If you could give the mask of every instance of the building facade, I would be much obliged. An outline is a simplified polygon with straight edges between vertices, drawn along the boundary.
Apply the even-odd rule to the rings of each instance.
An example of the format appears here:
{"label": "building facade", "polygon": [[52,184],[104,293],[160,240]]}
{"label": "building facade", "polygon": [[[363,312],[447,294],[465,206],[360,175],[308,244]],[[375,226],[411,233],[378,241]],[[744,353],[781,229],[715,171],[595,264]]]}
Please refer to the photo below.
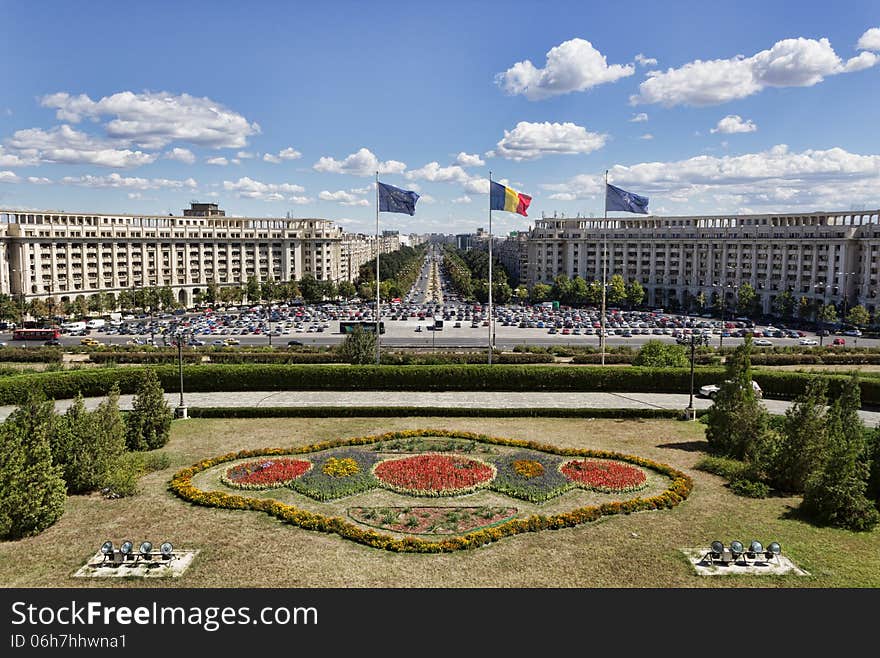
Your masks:
{"label": "building facade", "polygon": [[99,292],[117,292],[134,287],[171,286],[179,302],[191,306],[196,293],[204,291],[208,284],[242,286],[251,275],[262,281],[272,278],[278,281],[298,280],[309,274],[319,280],[341,281],[343,230],[328,219],[239,218],[225,217],[215,204],[194,204],[180,216],[117,215],[42,211],[0,210],[0,292],[27,300],[38,298],[70,299]]}
{"label": "building facade", "polygon": [[701,293],[707,298],[724,295],[727,307],[735,307],[737,290],[742,283],[750,283],[756,290],[760,311],[771,313],[776,296],[787,290],[797,300],[805,296],[813,304],[864,305],[873,315],[880,306],[880,209],[839,212],[745,215],[587,219],[538,219],[528,237],[526,279],[530,288],[537,283],[551,283],[556,275],[579,276],[589,281],[602,279],[603,248],[607,243],[607,278],[619,273],[627,282],[638,280],[646,289],[648,305],[660,306],[676,304],[687,309]]}

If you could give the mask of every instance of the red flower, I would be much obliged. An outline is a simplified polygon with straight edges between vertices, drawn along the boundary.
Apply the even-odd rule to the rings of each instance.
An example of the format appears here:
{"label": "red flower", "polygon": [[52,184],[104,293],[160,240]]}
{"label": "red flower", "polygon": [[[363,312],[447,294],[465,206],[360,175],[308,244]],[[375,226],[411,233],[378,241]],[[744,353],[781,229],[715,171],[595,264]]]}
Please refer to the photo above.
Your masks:
{"label": "red flower", "polygon": [[381,483],[394,490],[420,495],[451,495],[465,493],[491,481],[496,473],[494,466],[475,459],[452,455],[440,454],[423,454],[405,458],[386,460],[378,463],[374,468],[374,474]]}
{"label": "red flower", "polygon": [[609,492],[623,492],[636,490],[645,486],[648,478],[642,470],[627,464],[616,462],[585,460],[572,460],[562,464],[559,469],[568,479],[576,483],[598,491]]}
{"label": "red flower", "polygon": [[282,486],[310,470],[312,466],[311,461],[285,458],[279,459],[275,458],[240,464],[227,470],[223,479],[226,484],[247,488]]}

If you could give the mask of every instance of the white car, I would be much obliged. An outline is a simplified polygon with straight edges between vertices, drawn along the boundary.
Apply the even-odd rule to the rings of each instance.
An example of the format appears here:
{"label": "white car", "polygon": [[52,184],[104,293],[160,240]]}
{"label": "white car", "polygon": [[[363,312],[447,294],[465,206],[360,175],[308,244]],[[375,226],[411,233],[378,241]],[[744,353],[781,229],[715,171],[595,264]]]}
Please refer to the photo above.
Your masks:
{"label": "white car", "polygon": [[760,338],[758,338],[753,340],[753,345],[758,346],[771,346],[773,345],[772,341],[766,339]]}
{"label": "white car", "polygon": [[[720,385],[708,384],[700,388],[699,393],[700,396],[713,399],[720,390]],[[758,398],[762,398],[762,390],[756,381],[752,380],[752,386],[755,393]]]}
{"label": "white car", "polygon": [[819,344],[817,340],[812,338],[801,338],[799,341],[799,345],[804,346],[815,346]]}

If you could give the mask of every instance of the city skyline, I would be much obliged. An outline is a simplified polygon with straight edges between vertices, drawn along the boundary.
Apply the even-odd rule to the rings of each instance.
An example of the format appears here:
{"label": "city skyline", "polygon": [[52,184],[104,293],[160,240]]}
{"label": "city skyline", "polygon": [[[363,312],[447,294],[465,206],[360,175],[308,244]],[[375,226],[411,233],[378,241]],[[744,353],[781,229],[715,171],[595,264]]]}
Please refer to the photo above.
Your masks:
{"label": "city skyline", "polygon": [[[731,214],[877,208],[880,203],[880,147],[874,110],[880,97],[880,11],[869,2],[848,2],[829,18],[826,7],[812,1],[790,9],[751,2],[726,10],[687,3],[658,8],[643,1],[596,8],[570,3],[446,4],[441,8],[385,2],[365,8],[345,1],[324,6],[268,4],[255,8],[222,3],[178,5],[159,2],[118,15],[111,4],[90,3],[87,14],[71,6],[41,7],[6,2],[0,11],[4,23],[15,27],[0,46],[4,61],[15,63],[0,74],[8,92],[0,104],[0,208],[178,215],[190,200],[219,203],[231,216],[326,217],[349,231],[371,233],[375,220],[373,176],[421,195],[415,216],[382,215],[382,226],[402,233],[469,232],[486,225],[488,175],[534,197],[527,218],[499,212],[492,219],[496,235],[528,228],[542,214],[603,215],[602,174],[609,168],[611,182],[650,197],[649,213],[660,215]],[[511,20],[501,32],[495,28],[501,6]],[[147,38],[121,38],[131,24]]]}

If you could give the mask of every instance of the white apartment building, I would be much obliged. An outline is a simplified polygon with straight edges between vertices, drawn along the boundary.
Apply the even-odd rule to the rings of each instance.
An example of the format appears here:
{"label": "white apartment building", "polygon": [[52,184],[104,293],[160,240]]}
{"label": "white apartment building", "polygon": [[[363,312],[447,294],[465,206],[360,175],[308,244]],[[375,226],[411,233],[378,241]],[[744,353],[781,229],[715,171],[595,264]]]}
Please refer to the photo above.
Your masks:
{"label": "white apartment building", "polygon": [[263,280],[291,281],[310,275],[319,280],[341,281],[343,231],[330,220],[315,218],[298,219],[226,217],[212,204],[192,204],[213,207],[211,212],[187,210],[184,216],[125,215],[0,209],[0,293],[29,299],[54,297],[60,299],[102,292],[117,292],[134,287],[171,286],[180,302],[190,307],[196,292],[203,291],[209,283],[242,286],[251,275]]}
{"label": "white apartment building", "polygon": [[880,209],[851,211],[780,214],[623,218],[545,218],[537,220],[528,238],[527,280],[530,287],[540,282],[551,283],[556,275],[579,276],[589,281],[602,279],[603,242],[607,241],[607,278],[619,273],[626,281],[638,280],[646,288],[648,305],[667,306],[674,300],[684,307],[702,292],[708,300],[713,294],[724,295],[729,308],[735,306],[737,288],[746,281],[756,289],[762,311],[770,314],[775,296],[788,289],[796,300],[803,297],[820,304],[864,305],[872,314],[880,307]]}

